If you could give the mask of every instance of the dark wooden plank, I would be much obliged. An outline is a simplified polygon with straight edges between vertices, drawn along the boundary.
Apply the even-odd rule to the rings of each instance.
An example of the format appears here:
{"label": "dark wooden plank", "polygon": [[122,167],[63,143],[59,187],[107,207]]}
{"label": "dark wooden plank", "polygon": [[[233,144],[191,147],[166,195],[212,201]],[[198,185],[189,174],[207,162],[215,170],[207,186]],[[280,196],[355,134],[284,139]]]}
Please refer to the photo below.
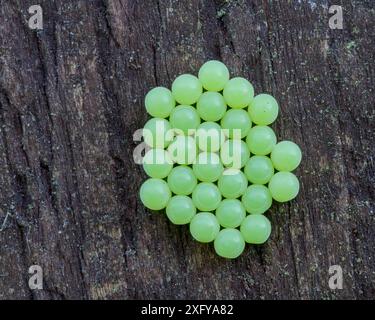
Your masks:
{"label": "dark wooden plank", "polygon": [[[375,113],[373,53],[375,45],[375,8],[372,1],[336,1],[344,7],[344,30],[330,30],[329,25],[328,1],[234,1],[136,1],[130,0],[96,1],[39,1],[44,11],[44,30],[38,31],[28,29],[28,7],[35,3],[28,1],[0,1],[0,299],[85,299],[156,298],[323,299],[346,298],[369,299],[375,297],[374,152],[374,119]],[[132,138],[133,132],[144,125],[148,118],[143,108],[143,96],[155,85],[169,86],[178,73],[196,73],[202,63],[211,58],[219,59],[228,65],[232,74],[249,78],[258,92],[270,92],[280,101],[281,115],[273,126],[279,138],[295,140],[304,151],[303,163],[297,171],[301,184],[301,191],[297,199],[287,204],[275,204],[267,214],[274,226],[270,242],[260,247],[247,247],[246,252],[236,261],[226,261],[216,256],[211,246],[197,244],[190,236],[187,228],[172,226],[165,217],[145,210],[138,199],[138,189],[145,177],[140,167],[133,162],[132,153],[137,144]],[[27,268],[34,264],[42,265],[44,272],[44,290],[29,290]],[[345,273],[343,290],[331,290],[328,285],[330,265],[340,265]]]}

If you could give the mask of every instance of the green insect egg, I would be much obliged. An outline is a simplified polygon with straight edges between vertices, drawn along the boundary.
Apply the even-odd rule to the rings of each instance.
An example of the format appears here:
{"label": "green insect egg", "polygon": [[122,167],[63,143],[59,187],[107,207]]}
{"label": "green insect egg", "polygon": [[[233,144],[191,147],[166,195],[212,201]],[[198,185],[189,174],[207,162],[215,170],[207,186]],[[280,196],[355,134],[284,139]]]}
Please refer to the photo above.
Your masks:
{"label": "green insect egg", "polygon": [[193,171],[198,180],[205,182],[214,182],[218,180],[222,173],[224,169],[219,156],[215,153],[211,153],[203,152],[198,155],[193,165]]}
{"label": "green insect egg", "polygon": [[251,214],[262,214],[270,208],[272,204],[272,197],[270,192],[266,186],[262,185],[253,185],[255,184],[249,186],[242,197],[242,202],[247,212]]}
{"label": "green insect egg", "polygon": [[263,155],[267,155],[271,153],[276,144],[277,140],[276,136],[274,132],[270,127],[266,126],[253,126],[250,130],[246,138],[246,142],[248,146],[250,151],[252,154],[261,156]]}
{"label": "green insect egg", "polygon": [[269,157],[265,156],[252,156],[248,161],[244,169],[245,174],[249,181],[254,184],[267,184],[274,174],[274,168],[272,162]]}
{"label": "green insect egg", "polygon": [[255,124],[260,125],[268,125],[274,122],[278,116],[279,108],[278,104],[274,97],[268,94],[259,94],[252,99],[248,110],[250,117]]}
{"label": "green insect egg", "polygon": [[180,165],[173,168],[169,174],[167,179],[168,185],[170,189],[174,194],[181,195],[188,195],[192,193],[197,184],[197,179],[194,174],[193,170],[189,167],[184,165]]}
{"label": "green insect egg", "polygon": [[140,190],[140,198],[144,206],[152,210],[160,210],[166,207],[171,196],[171,193],[167,183],[161,179],[150,178],[143,183]]}
{"label": "green insect egg", "polygon": [[202,212],[195,215],[190,223],[190,232],[194,239],[198,241],[198,242],[207,243],[214,241],[218,234],[220,230],[220,226],[216,216],[211,213],[207,212]]}
{"label": "green insect egg", "polygon": [[172,85],[172,93],[174,98],[179,104],[184,105],[191,105],[197,102],[203,91],[202,85],[198,78],[190,74],[184,74],[177,77],[174,81]]}
{"label": "green insect egg", "polygon": [[198,148],[203,151],[211,152],[215,152],[219,151],[221,147],[225,140],[225,135],[221,128],[217,123],[213,122],[203,122],[198,128],[195,134],[195,137]]}
{"label": "green insect egg", "polygon": [[245,110],[239,109],[229,109],[225,114],[221,120],[221,126],[224,130],[225,135],[226,135],[231,139],[242,139],[247,136],[250,130],[252,125],[251,120],[248,114]]}
{"label": "green insect egg", "polygon": [[279,171],[292,171],[296,169],[300,163],[302,158],[302,154],[301,150],[298,145],[293,142],[289,141],[282,141],[275,145],[271,154],[271,159],[275,168]]}
{"label": "green insect egg", "polygon": [[224,199],[216,210],[216,216],[221,226],[228,228],[235,228],[240,226],[246,215],[246,211],[240,200],[234,199]]}
{"label": "green insect egg", "polygon": [[168,151],[171,157],[174,162],[181,165],[185,164],[186,165],[191,164],[195,161],[197,154],[197,149],[194,137],[188,136],[177,136],[169,146]]}
{"label": "green insect egg", "polygon": [[226,169],[221,176],[218,181],[218,187],[221,193],[224,198],[233,199],[237,198],[243,195],[246,190],[248,185],[248,181],[245,175],[241,170],[235,169]]}
{"label": "green insect egg", "polygon": [[244,250],[245,246],[245,242],[243,236],[239,230],[231,228],[226,228],[221,230],[217,236],[214,242],[214,248],[216,253],[220,256],[224,258],[230,259],[234,259],[240,256]]}
{"label": "green insect egg", "polygon": [[173,97],[172,93],[169,89],[162,87],[156,87],[148,92],[145,98],[145,106],[148,113],[153,117],[160,118],[164,118],[168,117],[175,106],[175,100]]}
{"label": "green insect egg", "polygon": [[227,109],[227,106],[223,97],[220,93],[214,92],[206,92],[202,94],[197,103],[197,111],[200,117],[205,121],[217,121],[221,119],[224,115]]}
{"label": "green insect egg", "polygon": [[204,88],[208,91],[222,91],[229,80],[229,71],[227,67],[222,62],[215,60],[210,60],[203,64],[199,71],[198,77],[202,84]]}
{"label": "green insect egg", "polygon": [[181,225],[188,224],[192,220],[196,213],[196,209],[191,198],[187,196],[181,195],[176,195],[171,198],[168,203],[166,208],[166,212],[167,216],[172,223],[177,225]]}
{"label": "green insect egg", "polygon": [[240,228],[240,231],[244,238],[245,242],[252,244],[261,244],[265,243],[268,239],[271,233],[271,224],[269,220],[263,215],[248,215],[243,221]]}
{"label": "green insect egg", "polygon": [[231,108],[236,109],[241,109],[247,107],[253,98],[254,96],[254,89],[249,81],[241,77],[236,77],[228,81],[225,86],[223,91],[223,95],[226,102]]}
{"label": "green insect egg", "polygon": [[177,130],[174,131],[178,134],[180,130],[184,135],[190,135],[194,134],[199,125],[201,120],[195,108],[190,106],[186,106],[180,105],[173,109],[171,113],[169,121],[172,128]]}
{"label": "green insect egg", "polygon": [[219,190],[215,184],[204,182],[200,182],[196,187],[193,192],[192,197],[193,203],[198,209],[198,210],[206,212],[215,210],[219,205],[221,201],[221,195]]}
{"label": "green insect egg", "polygon": [[242,140],[228,140],[223,143],[220,151],[220,155],[223,165],[232,169],[240,169],[245,166],[250,156],[250,152],[246,143]]}
{"label": "green insect egg", "polygon": [[145,155],[143,159],[143,167],[147,175],[153,178],[158,178],[162,179],[168,176],[173,166],[173,162],[168,152],[162,149],[150,149]]}
{"label": "green insect egg", "polygon": [[293,173],[289,172],[277,172],[271,179],[268,185],[269,190],[272,196],[272,198],[279,202],[285,202],[289,201],[293,199],[297,196],[300,187],[298,179]]}
{"label": "green insect egg", "polygon": [[148,120],[145,125],[142,132],[144,141],[149,147],[154,148],[159,148],[163,149],[167,147],[173,139],[174,134],[169,122],[167,120],[159,118],[153,118]]}

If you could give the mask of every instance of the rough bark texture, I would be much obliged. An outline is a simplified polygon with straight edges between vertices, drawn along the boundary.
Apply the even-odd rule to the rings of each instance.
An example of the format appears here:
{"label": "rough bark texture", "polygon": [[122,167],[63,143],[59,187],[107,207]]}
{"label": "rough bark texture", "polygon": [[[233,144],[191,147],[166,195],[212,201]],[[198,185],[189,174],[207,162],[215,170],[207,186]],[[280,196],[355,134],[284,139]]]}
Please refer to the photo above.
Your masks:
{"label": "rough bark texture", "polygon": [[[370,299],[375,297],[374,130],[375,113],[373,53],[375,45],[375,7],[373,1],[315,1],[215,0],[169,1],[104,0],[100,1],[0,0],[0,299],[120,299],[149,298],[328,299],[347,298]],[[294,140],[303,148],[304,160],[297,172],[301,182],[301,190],[297,199],[287,204],[275,204],[267,214],[273,225],[272,237],[266,245],[248,248],[236,261],[227,261],[218,257],[211,246],[198,244],[192,240],[187,227],[172,226],[164,215],[147,212],[138,199],[138,190],[145,176],[141,167],[133,162],[132,153],[138,142],[132,142],[133,131],[142,127],[148,118],[143,105],[144,94],[155,85],[170,86],[173,79],[180,73],[196,73],[203,62],[212,58],[219,59],[228,65],[232,74],[249,78],[258,92],[270,92],[280,101],[281,113],[274,127],[280,139]],[[27,9],[37,2],[43,7],[44,29],[40,31],[30,30],[27,23],[30,16]],[[344,9],[344,30],[330,30],[328,7],[333,4],[342,4]],[[28,268],[36,263],[44,269],[44,290],[30,290]],[[328,285],[330,265],[341,265],[345,282],[342,290],[331,290]]]}

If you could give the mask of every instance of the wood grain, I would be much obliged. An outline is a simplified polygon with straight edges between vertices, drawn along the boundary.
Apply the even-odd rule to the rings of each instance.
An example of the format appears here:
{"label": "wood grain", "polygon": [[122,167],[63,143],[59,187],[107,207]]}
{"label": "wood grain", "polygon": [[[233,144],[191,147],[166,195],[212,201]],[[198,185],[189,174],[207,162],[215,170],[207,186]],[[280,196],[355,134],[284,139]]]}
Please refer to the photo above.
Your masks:
{"label": "wood grain", "polygon": [[[42,31],[29,30],[27,23],[30,16],[27,10],[34,0],[0,1],[0,227],[0,299],[7,299],[272,299],[373,299],[375,295],[375,248],[374,193],[375,109],[373,53],[375,45],[375,7],[373,1],[335,1],[344,7],[344,30],[331,30],[328,26],[330,1],[200,0],[139,1],[133,0],[74,1],[40,0],[44,16],[44,27]],[[138,198],[138,188],[146,177],[141,168],[133,162],[132,153],[138,142],[133,141],[132,134],[148,120],[143,104],[143,97],[149,89],[157,85],[168,86],[179,73],[197,73],[201,64],[211,58],[222,60],[230,69],[232,74],[249,78],[257,91],[272,93],[280,101],[281,114],[274,126],[279,139],[291,139],[302,147],[304,159],[297,173],[301,182],[301,191],[297,199],[287,204],[275,204],[267,214],[274,226],[270,241],[265,246],[248,246],[245,253],[236,261],[226,261],[215,255],[212,247],[193,242],[187,227],[177,227],[170,224],[164,215],[151,213],[142,206]],[[30,290],[28,286],[28,267],[34,264],[41,265],[44,271],[44,290]],[[340,265],[345,273],[343,290],[331,290],[328,285],[330,265]]]}

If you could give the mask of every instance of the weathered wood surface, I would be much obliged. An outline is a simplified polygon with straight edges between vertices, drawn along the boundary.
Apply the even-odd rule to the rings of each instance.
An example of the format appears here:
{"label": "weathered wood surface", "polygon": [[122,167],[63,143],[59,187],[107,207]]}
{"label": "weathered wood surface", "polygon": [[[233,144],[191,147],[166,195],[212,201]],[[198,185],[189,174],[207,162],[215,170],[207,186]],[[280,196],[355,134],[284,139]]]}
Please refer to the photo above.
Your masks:
{"label": "weathered wood surface", "polygon": [[[328,299],[347,298],[370,299],[375,297],[374,146],[375,113],[373,53],[375,46],[375,7],[373,1],[282,1],[240,0],[146,1],[124,0],[82,1],[38,1],[44,11],[44,29],[36,32],[28,28],[28,7],[36,1],[16,1],[0,0],[0,243],[0,299],[119,299],[148,298]],[[193,241],[186,227],[172,226],[163,215],[153,214],[144,209],[137,197],[139,186],[145,178],[142,168],[134,164],[131,154],[137,143],[132,140],[133,131],[142,127],[148,118],[143,106],[143,97],[148,90],[157,85],[169,86],[178,73],[196,73],[202,63],[210,58],[220,59],[228,65],[232,74],[249,78],[258,92],[270,92],[280,101],[281,113],[274,127],[280,139],[292,139],[300,145],[304,153],[303,163],[297,172],[301,182],[301,192],[296,200],[287,204],[275,204],[267,215],[273,223],[273,233],[269,243],[260,247],[247,247],[246,252],[236,261],[225,261],[214,254],[212,246],[201,245]],[[29,290],[27,268],[36,263],[44,269],[44,290]],[[342,4],[344,9],[344,30],[331,30],[328,25],[330,4]],[[344,276],[343,290],[331,290],[328,285],[330,265],[341,265]]]}

